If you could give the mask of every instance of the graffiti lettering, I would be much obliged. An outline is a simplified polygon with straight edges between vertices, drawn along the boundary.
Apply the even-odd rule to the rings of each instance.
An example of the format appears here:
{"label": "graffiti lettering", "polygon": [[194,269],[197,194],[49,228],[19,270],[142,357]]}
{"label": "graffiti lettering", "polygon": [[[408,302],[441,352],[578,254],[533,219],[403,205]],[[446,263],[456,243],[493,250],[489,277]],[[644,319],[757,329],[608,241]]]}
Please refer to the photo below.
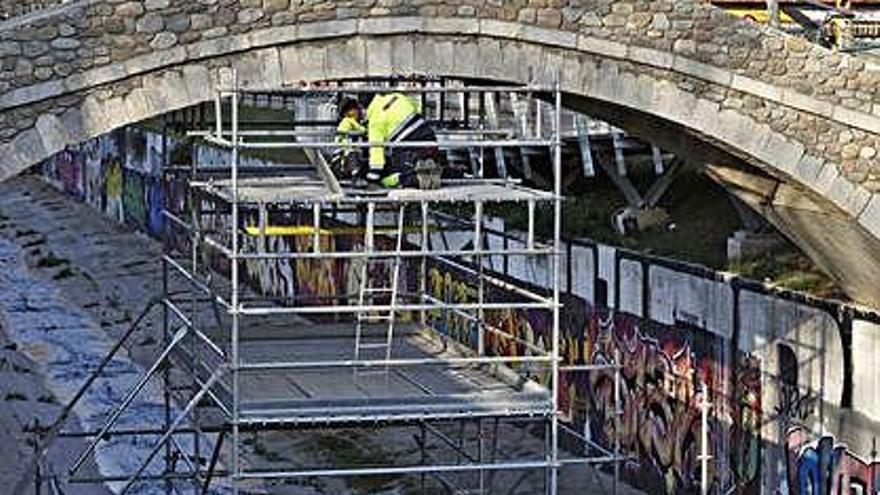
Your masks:
{"label": "graffiti lettering", "polygon": [[779,386],[780,402],[774,409],[776,413],[784,422],[797,421],[805,421],[814,411],[818,402],[818,396],[808,391],[804,391],[795,385],[784,385]]}
{"label": "graffiti lettering", "polygon": [[789,429],[787,436],[787,451],[789,484],[791,495],[830,495],[873,494],[880,489],[880,461],[868,462],[847,450],[846,446],[836,443],[833,437],[827,435],[811,442],[809,431],[800,425]]}
{"label": "graffiti lettering", "polygon": [[[700,412],[696,402],[695,383],[698,374],[710,375],[698,370],[695,356],[689,344],[670,342],[664,345],[658,341],[643,334],[632,319],[611,316],[606,320],[594,319],[587,337],[593,352],[588,358],[594,364],[611,363],[618,354],[622,361],[621,393],[622,413],[619,436],[622,448],[650,463],[652,470],[642,470],[643,484],[658,487],[663,485],[665,493],[680,493],[699,485],[699,480],[695,479],[700,433]],[[589,384],[591,432],[602,439],[610,440],[614,433],[614,371],[602,371],[591,374]]]}

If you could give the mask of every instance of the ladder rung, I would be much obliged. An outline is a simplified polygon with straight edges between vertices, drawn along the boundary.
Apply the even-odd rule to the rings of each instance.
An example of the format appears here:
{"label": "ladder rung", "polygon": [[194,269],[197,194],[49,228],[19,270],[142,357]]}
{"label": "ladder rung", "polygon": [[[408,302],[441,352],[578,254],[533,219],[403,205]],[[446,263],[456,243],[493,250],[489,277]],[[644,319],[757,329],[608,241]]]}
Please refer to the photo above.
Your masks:
{"label": "ladder rung", "polygon": [[393,289],[389,287],[380,287],[378,288],[368,288],[364,289],[364,293],[367,294],[376,294],[389,293],[389,294],[393,292]]}
{"label": "ladder rung", "polygon": [[383,349],[389,347],[389,343],[361,343],[359,347],[361,349]]}

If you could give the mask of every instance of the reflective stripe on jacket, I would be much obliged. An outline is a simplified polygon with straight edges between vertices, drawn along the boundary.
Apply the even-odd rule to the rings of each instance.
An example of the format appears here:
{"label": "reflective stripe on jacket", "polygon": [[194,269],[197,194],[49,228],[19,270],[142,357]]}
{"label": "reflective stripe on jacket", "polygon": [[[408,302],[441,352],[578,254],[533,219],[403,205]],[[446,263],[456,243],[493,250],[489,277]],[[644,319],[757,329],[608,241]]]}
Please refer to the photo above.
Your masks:
{"label": "reflective stripe on jacket", "polygon": [[[388,143],[402,127],[414,117],[418,115],[418,106],[407,96],[401,93],[392,93],[385,95],[376,95],[366,110],[366,117],[368,121],[368,141],[372,143]],[[384,169],[385,161],[385,152],[382,146],[370,147],[369,160],[370,167],[376,169]]]}

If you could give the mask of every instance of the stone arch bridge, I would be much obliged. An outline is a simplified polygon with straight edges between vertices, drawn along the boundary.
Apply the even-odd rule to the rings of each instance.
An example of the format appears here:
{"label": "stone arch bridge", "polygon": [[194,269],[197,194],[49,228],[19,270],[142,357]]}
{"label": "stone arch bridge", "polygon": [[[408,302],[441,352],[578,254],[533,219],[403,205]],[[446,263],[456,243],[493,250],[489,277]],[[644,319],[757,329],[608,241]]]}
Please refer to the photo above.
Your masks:
{"label": "stone arch bridge", "polygon": [[214,98],[213,88],[236,67],[246,87],[259,88],[349,77],[423,73],[508,82],[548,82],[561,70],[566,105],[608,121],[710,167],[711,174],[784,231],[859,300],[880,305],[880,166],[880,69],[854,57],[828,51],[802,40],[740,21],[696,0],[352,0],[333,2],[314,0],[79,0],[0,24],[0,180],[12,176],[67,146],[125,125]]}

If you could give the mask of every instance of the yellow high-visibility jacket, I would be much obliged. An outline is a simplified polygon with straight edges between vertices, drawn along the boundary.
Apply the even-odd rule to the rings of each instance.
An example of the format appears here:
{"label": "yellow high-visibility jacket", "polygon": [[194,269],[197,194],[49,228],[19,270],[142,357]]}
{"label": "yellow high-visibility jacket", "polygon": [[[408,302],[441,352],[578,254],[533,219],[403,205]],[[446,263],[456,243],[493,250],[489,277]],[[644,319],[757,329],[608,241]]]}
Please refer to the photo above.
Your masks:
{"label": "yellow high-visibility jacket", "polygon": [[[368,121],[368,142],[373,143],[386,143],[409,118],[418,113],[418,107],[412,99],[401,93],[377,94],[371,102],[366,111],[366,117]],[[372,146],[369,153],[369,164],[371,169],[383,169],[385,164],[385,152],[383,146]]]}
{"label": "yellow high-visibility jacket", "polygon": [[351,136],[347,135],[350,133],[362,133],[366,132],[365,127],[358,122],[357,119],[349,117],[344,117],[337,126],[337,130],[336,143],[344,145],[340,148],[346,155],[354,150],[352,146],[344,146],[347,144],[352,142]]}

